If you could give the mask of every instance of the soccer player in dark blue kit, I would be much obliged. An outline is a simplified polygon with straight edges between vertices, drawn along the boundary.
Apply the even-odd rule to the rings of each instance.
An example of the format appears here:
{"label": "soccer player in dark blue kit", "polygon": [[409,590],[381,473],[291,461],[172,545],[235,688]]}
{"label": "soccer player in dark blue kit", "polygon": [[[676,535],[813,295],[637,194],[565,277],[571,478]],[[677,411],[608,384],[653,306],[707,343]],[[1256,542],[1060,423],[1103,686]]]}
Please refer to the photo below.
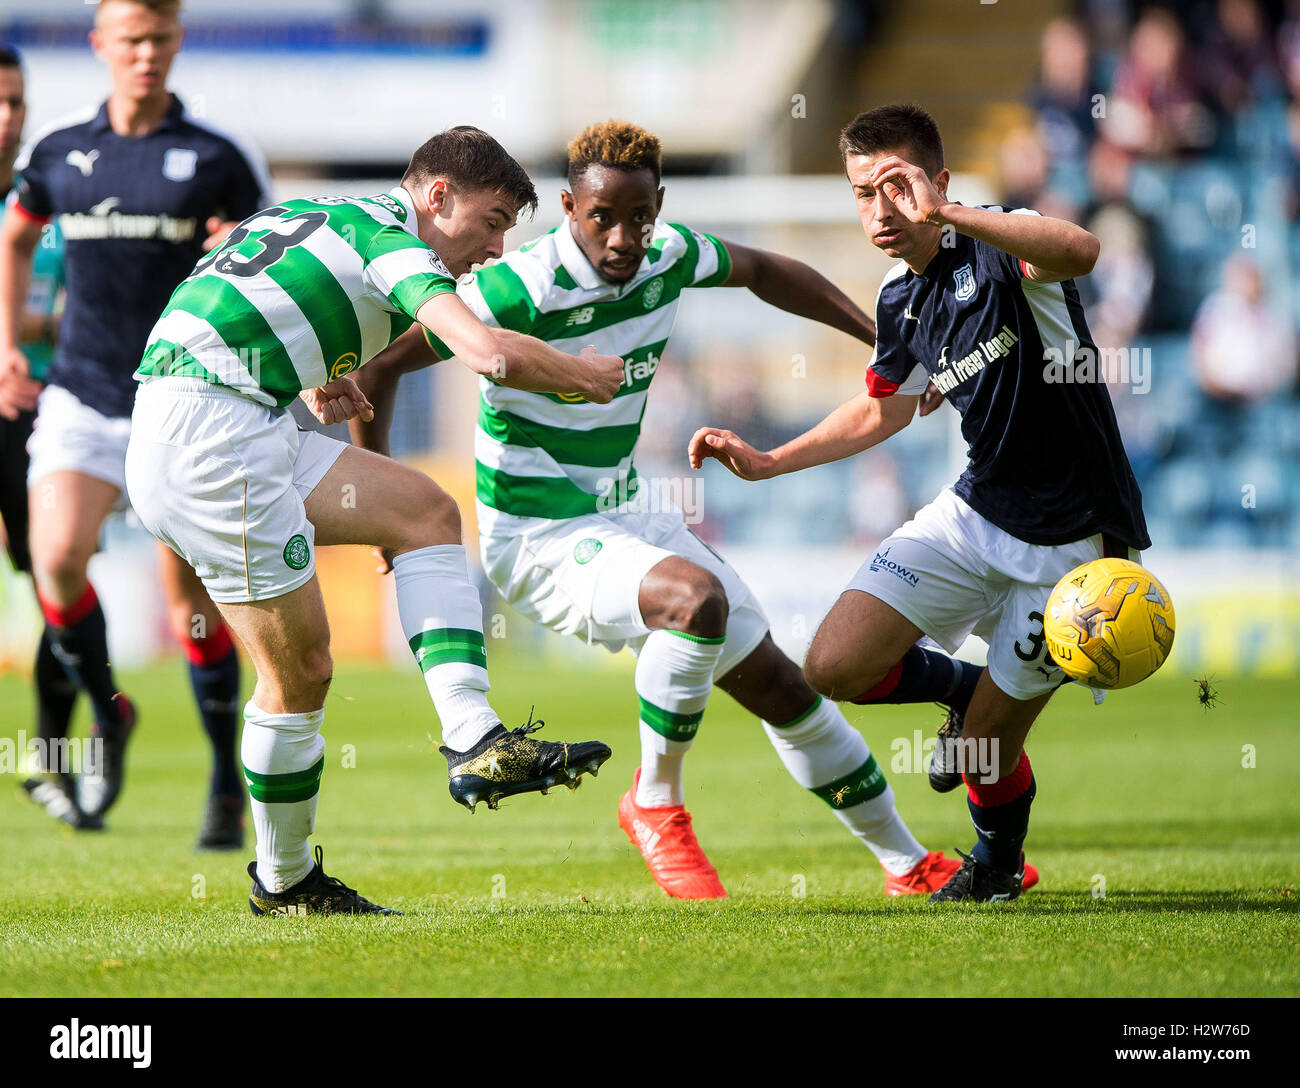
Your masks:
{"label": "soccer player in dark blue kit", "polygon": [[[270,203],[264,164],[229,137],[188,114],[165,84],[180,45],[179,0],[99,0],[90,44],[109,68],[113,92],[99,108],[45,128],[19,159],[16,197],[0,226],[0,387],[19,390],[28,373],[26,359],[18,349],[20,308],[30,279],[32,256],[47,224],[56,218],[66,240],[66,307],[57,350],[40,396],[28,475],[31,553],[34,579],[54,653],[93,707],[95,737],[75,790],[78,806],[94,821],[114,803],[123,785],[126,745],[135,724],[135,705],[118,689],[109,662],[104,615],[86,570],[106,517],[125,504],[125,457],[136,385],[132,378],[149,332],[177,285],[234,224]],[[213,749],[213,774],[199,847],[235,850],[242,845],[243,789],[236,756],[240,700],[238,659],[231,636],[192,570],[161,544],[157,553],[171,627],[187,653],[195,698]]]}
{"label": "soccer player in dark blue kit", "polygon": [[875,246],[900,261],[883,280],[876,307],[877,347],[866,375],[866,389],[807,432],[769,453],[756,450],[728,431],[704,427],[693,436],[688,453],[695,468],[712,456],[743,479],[763,479],[852,456],[906,427],[931,383],[960,412],[970,461],[958,481],[881,544],[828,613],[810,647],[804,669],[812,688],[836,700],[877,701],[884,687],[926,700],[946,659],[916,644],[924,634],[952,653],[973,632],[989,643],[988,662],[964,714],[963,740],[986,745],[997,773],[979,774],[968,761],[960,780],[952,766],[930,767],[936,789],[965,779],[977,843],[948,883],[931,897],[933,902],[1014,900],[1023,888],[1023,850],[1036,785],[1023,743],[1035,719],[1064,677],[1043,646],[1043,608],[1057,580],[1077,565],[1106,555],[1133,558],[1149,544],[1138,488],[1127,459],[1073,278],[1091,271],[1100,249],[1095,237],[1076,225],[1022,209],[964,206],[948,200],[941,137],[930,115],[913,106],[887,106],[861,114],[843,130],[840,146],[864,231]]}

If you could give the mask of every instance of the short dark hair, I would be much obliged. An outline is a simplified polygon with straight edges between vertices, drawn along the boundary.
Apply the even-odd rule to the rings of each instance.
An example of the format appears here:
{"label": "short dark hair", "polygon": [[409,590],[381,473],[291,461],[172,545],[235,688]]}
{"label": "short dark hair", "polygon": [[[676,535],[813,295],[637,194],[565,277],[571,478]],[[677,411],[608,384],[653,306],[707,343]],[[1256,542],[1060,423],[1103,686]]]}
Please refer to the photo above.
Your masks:
{"label": "short dark hair", "polygon": [[842,159],[846,160],[851,154],[873,155],[890,150],[904,150],[909,160],[924,170],[932,179],[944,169],[942,141],[935,121],[925,109],[912,105],[889,105],[860,113],[840,132],[839,147]]}
{"label": "short dark hair", "polygon": [[576,136],[568,145],[567,176],[571,189],[590,166],[597,165],[628,171],[650,170],[657,188],[661,179],[661,146],[658,138],[633,123],[622,121],[610,120],[589,126]]}
{"label": "short dark hair", "polygon": [[457,126],[433,136],[416,150],[402,179],[402,183],[442,176],[447,178],[454,187],[469,191],[487,190],[501,194],[513,202],[516,212],[525,205],[533,214],[538,206],[538,197],[532,182],[520,164],[489,134],[473,126]]}
{"label": "short dark hair", "polygon": [[22,61],[20,56],[16,49],[8,45],[0,44],[0,69],[22,69]]}

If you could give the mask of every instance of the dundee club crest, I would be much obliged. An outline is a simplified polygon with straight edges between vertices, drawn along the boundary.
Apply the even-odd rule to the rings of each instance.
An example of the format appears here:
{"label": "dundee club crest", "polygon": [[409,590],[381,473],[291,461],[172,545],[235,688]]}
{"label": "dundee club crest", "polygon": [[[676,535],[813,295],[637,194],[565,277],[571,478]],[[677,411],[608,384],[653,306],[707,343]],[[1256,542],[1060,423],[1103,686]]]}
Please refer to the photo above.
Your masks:
{"label": "dundee club crest", "polygon": [[975,294],[976,286],[971,265],[966,264],[954,271],[954,288],[955,298],[959,301],[965,301],[969,299]]}

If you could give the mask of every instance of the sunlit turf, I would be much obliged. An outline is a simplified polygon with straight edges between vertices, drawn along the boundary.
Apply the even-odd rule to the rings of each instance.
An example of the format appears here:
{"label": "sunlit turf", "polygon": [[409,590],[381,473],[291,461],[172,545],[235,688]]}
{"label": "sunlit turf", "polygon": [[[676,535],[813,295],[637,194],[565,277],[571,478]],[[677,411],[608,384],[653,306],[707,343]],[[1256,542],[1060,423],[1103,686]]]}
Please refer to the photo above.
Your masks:
{"label": "sunlit turf", "polygon": [[[1042,885],[1011,906],[946,909],[882,897],[883,872],[823,804],[791,783],[757,723],[721,694],[710,707],[687,769],[688,799],[699,836],[731,894],[725,902],[667,901],[616,824],[615,809],[638,761],[631,669],[567,669],[504,658],[494,662],[495,704],[512,725],[535,703],[552,739],[605,739],[615,750],[610,763],[576,792],[517,798],[471,816],[447,798],[445,764],[432,748],[433,717],[417,674],[340,663],[326,716],[327,763],[316,827],[328,870],[377,901],[406,911],[402,918],[255,918],[248,912],[245,867],[253,853],[199,854],[191,850],[203,803],[206,755],[180,664],[170,662],[121,679],[143,708],[125,793],[102,835],[67,832],[11,789],[0,801],[0,849],[6,888],[0,903],[0,982],[6,995],[412,995],[423,994],[1300,995],[1300,834],[1295,727],[1300,682],[1220,679],[1220,705],[1206,711],[1187,677],[1158,677],[1095,708],[1083,690],[1061,692],[1030,739],[1039,792],[1027,851],[1042,873]],[[949,852],[972,841],[963,792],[937,796],[893,754],[938,723],[934,706],[852,710],[897,793],[900,808],[922,842]],[[26,681],[0,676],[3,738],[31,728]]]}

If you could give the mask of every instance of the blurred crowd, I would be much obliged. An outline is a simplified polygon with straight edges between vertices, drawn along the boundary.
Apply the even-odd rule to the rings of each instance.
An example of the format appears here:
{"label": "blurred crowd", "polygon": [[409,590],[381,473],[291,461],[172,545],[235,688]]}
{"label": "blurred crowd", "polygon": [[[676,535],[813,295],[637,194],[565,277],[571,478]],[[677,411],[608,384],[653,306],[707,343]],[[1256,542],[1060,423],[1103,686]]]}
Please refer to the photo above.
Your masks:
{"label": "blurred crowd", "polygon": [[1079,222],[1101,238],[1102,256],[1093,274],[1080,282],[1092,332],[1103,352],[1116,349],[1150,362],[1145,391],[1131,380],[1112,380],[1111,390],[1157,540],[1183,545],[1284,546],[1300,544],[1300,403],[1297,399],[1297,306],[1300,296],[1300,113],[1300,1],[1269,5],[1258,0],[1208,0],[1169,7],[1128,5],[1117,0],[1082,0],[1076,15],[1051,21],[1041,39],[1039,73],[1029,98],[1034,124],[1010,134],[1001,150],[1001,200]]}
{"label": "blurred crowd", "polygon": [[[1051,20],[1040,38],[1038,70],[1025,104],[1029,123],[1010,132],[999,150],[998,200],[1081,223],[1101,239],[1101,257],[1093,273],[1078,282],[1154,538],[1161,547],[1300,548],[1300,400],[1297,396],[1296,314],[1300,314],[1300,8],[1300,0],[1187,0],[1174,6],[1079,0],[1072,15]],[[773,481],[765,503],[754,502],[749,486],[711,474],[708,534],[719,540],[776,543],[879,540],[953,478],[952,434],[941,413],[911,426],[879,450],[789,481]],[[681,354],[692,388],[667,391],[668,373],[658,376],[641,455],[669,465],[691,397],[759,447],[776,444],[796,433],[768,419],[750,366],[727,366],[714,346],[679,337],[670,351]]]}

